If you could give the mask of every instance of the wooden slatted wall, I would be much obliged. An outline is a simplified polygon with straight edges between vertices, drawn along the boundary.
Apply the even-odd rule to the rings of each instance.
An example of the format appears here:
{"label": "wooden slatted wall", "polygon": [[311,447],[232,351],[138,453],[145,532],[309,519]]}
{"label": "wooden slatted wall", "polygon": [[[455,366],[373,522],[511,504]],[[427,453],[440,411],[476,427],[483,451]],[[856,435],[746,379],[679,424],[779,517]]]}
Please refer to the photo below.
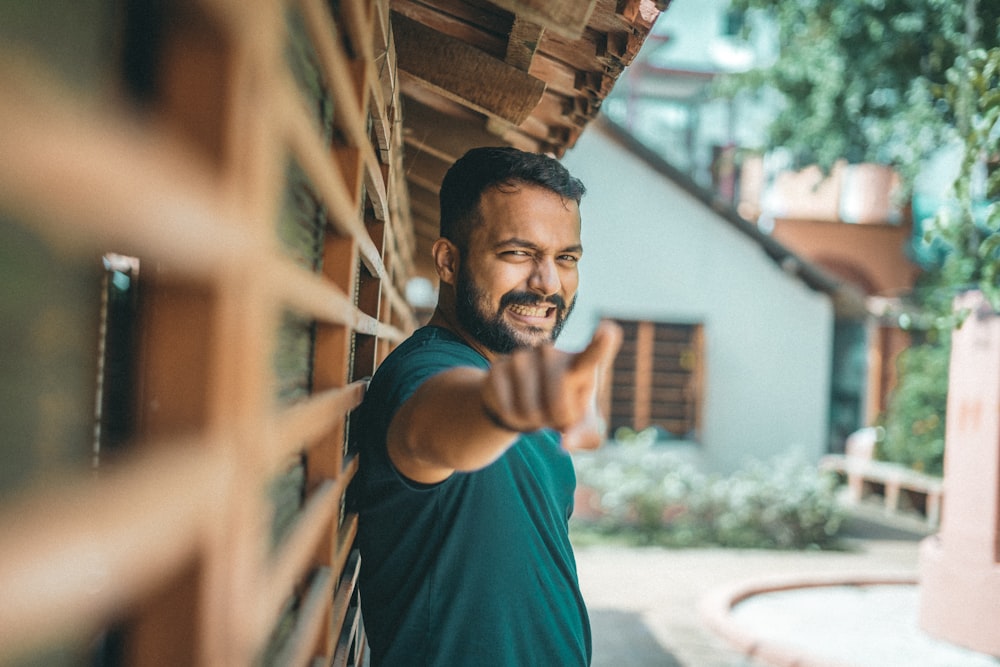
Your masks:
{"label": "wooden slatted wall", "polygon": [[[352,546],[357,519],[344,511],[343,496],[357,464],[345,444],[348,415],[363,397],[365,376],[416,325],[402,288],[412,271],[412,228],[402,172],[397,83],[387,0],[180,0],[165,3],[132,1],[110,22],[133,84],[84,95],[33,59],[7,54],[0,58],[0,240],[9,248],[19,239],[41,259],[17,270],[35,272],[49,289],[35,290],[24,316],[8,309],[4,331],[27,343],[5,385],[6,409],[25,409],[24,428],[12,434],[34,462],[66,433],[88,450],[68,464],[24,466],[13,471],[0,505],[0,664],[19,656],[86,655],[99,642],[115,644],[120,665],[357,664],[365,647],[355,588],[358,560]],[[131,327],[128,433],[127,442],[112,449],[87,412],[120,377],[108,376],[108,327]],[[102,255],[126,256],[134,269],[107,274],[134,281],[129,322],[108,324],[121,308],[100,307]],[[52,350],[73,349],[83,371],[72,375],[53,361]],[[7,291],[4,307],[30,300],[19,291]],[[99,379],[65,390],[68,379]],[[51,375],[57,392],[40,386]]]}

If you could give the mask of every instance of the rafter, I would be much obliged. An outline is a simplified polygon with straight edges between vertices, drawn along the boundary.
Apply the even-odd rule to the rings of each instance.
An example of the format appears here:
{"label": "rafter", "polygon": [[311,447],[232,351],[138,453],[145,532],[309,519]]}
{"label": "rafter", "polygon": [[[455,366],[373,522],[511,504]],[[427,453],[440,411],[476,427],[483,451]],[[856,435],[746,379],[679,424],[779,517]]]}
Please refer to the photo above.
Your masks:
{"label": "rafter", "polygon": [[525,20],[521,17],[515,17],[508,41],[507,50],[505,59],[507,63],[525,72],[529,71],[531,64],[540,44],[544,31],[544,27],[532,22]]}
{"label": "rafter", "polygon": [[420,152],[427,153],[449,163],[457,159],[471,146],[494,145],[499,146],[505,144],[500,138],[486,130],[481,116],[476,119],[450,116],[436,109],[421,103],[414,99],[409,99],[406,108],[406,117],[408,129],[404,135],[405,142],[412,154]]}
{"label": "rafter", "polygon": [[493,0],[494,4],[510,11],[518,17],[539,25],[555,33],[570,39],[576,39],[582,36],[598,0]]}
{"label": "rafter", "polygon": [[485,114],[519,125],[529,116],[541,98],[545,88],[544,82],[466,43],[439,33],[401,14],[393,12],[392,21],[401,72],[446,97]]}

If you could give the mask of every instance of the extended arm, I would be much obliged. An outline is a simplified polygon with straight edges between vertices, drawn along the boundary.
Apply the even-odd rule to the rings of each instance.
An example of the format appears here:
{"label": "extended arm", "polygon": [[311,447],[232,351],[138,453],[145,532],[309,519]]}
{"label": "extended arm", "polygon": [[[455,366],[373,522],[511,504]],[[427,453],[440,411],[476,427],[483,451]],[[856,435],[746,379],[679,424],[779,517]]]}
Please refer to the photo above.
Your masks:
{"label": "extended arm", "polygon": [[586,433],[594,427],[595,407],[594,396],[599,368],[610,362],[620,345],[621,333],[615,324],[602,323],[588,347],[578,354],[565,353],[548,346],[521,350],[497,360],[488,371],[465,367],[451,369],[429,379],[402,405],[390,424],[387,441],[390,458],[399,471],[416,482],[433,483],[444,480],[454,472],[480,469],[493,462],[513,444],[519,434],[547,427],[570,433],[574,443],[594,441],[598,435]]}

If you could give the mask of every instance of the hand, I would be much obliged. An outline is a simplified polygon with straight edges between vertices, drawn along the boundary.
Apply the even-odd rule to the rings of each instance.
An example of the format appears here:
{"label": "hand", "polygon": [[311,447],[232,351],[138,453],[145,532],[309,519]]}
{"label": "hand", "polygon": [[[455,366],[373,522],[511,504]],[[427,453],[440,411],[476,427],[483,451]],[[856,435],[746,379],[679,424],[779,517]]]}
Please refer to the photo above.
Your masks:
{"label": "hand", "polygon": [[519,350],[494,362],[482,388],[482,398],[486,410],[500,422],[517,431],[528,432],[548,427],[565,433],[564,443],[567,448],[599,446],[604,434],[596,402],[596,391],[602,371],[611,363],[621,346],[622,333],[619,325],[604,320],[598,327],[589,345],[579,353],[565,353],[548,345]]}

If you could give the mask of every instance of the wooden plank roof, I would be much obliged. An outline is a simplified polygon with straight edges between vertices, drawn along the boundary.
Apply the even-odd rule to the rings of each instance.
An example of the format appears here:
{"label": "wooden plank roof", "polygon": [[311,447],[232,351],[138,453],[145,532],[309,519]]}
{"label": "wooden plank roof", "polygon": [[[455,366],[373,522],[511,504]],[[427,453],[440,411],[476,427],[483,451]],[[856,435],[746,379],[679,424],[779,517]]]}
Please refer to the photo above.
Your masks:
{"label": "wooden plank roof", "polygon": [[634,59],[660,12],[667,8],[667,0],[423,0],[391,0],[391,21],[399,71],[404,143],[404,163],[416,241],[416,270],[430,276],[429,247],[437,237],[438,189],[447,168],[468,149],[480,145],[510,146],[561,157],[595,116],[623,70]]}

